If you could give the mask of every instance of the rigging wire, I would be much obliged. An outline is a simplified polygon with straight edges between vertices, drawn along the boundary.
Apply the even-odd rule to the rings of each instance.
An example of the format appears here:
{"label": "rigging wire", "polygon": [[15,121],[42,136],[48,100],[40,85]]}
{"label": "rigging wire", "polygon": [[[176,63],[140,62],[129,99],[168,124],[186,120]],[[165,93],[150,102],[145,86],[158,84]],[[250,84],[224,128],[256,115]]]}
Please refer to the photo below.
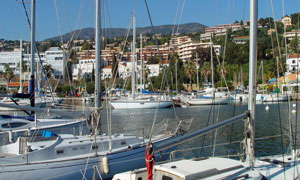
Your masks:
{"label": "rigging wire", "polygon": [[[298,119],[298,93],[296,93],[296,111],[294,131],[294,145],[293,150],[295,153],[296,154],[297,137],[298,131],[297,133]],[[298,70],[299,65],[299,61],[298,58],[300,57],[297,57],[297,73],[296,75],[297,79],[296,82],[298,86],[299,83],[299,68]],[[296,166],[293,167],[296,168],[297,172],[297,177],[299,177],[299,173],[298,164],[299,166],[297,159],[297,155],[294,155],[294,161],[296,162]],[[297,13],[298,27],[299,30],[300,22],[299,24],[300,13]],[[299,42],[297,39],[297,52],[299,48]],[[299,6],[300,4],[298,0],[298,2],[298,8],[299,10]],[[292,122],[291,124],[291,129],[292,127]]]}
{"label": "rigging wire", "polygon": [[[270,0],[271,4],[272,13],[274,21],[275,31],[276,35],[277,45],[280,61],[281,59],[282,60],[282,53],[281,55],[280,44],[278,32],[278,29],[277,24],[275,20],[275,15],[273,3],[273,0]],[[281,61],[280,66],[282,71],[284,71],[282,64],[282,62],[283,61]]]}
{"label": "rigging wire", "polygon": [[[125,54],[125,49],[128,41],[130,30],[130,28],[132,24],[132,18],[131,16],[129,23],[128,23],[126,31],[123,37],[124,46],[123,46],[122,50],[122,54],[119,54],[117,54],[117,59],[116,64],[117,64],[122,61],[123,55],[121,55],[124,54]],[[111,87],[113,88],[115,84],[117,76],[117,73],[115,73],[115,77],[114,75],[112,85]],[[134,14],[137,4],[138,0],[136,0],[134,6],[132,10],[132,14]],[[123,90],[125,86],[127,81],[127,78],[125,78],[125,81],[123,85]],[[111,71],[116,71],[118,66],[115,66],[113,70]],[[124,73],[126,68],[124,65],[124,69],[123,74],[126,74]],[[124,76],[123,77],[124,79]]]}
{"label": "rigging wire", "polygon": [[[284,163],[284,160],[283,139],[282,134],[283,136],[282,128],[280,108],[279,101],[279,93],[277,89],[277,96],[278,116],[280,117],[278,117],[281,139],[281,151],[283,160]],[[275,21],[275,15],[274,11],[273,0],[270,0],[271,4],[271,6],[274,22],[276,33],[277,44],[278,48],[279,56],[280,60],[282,60],[282,57],[280,48],[280,44],[278,36],[278,30],[277,25]],[[279,68],[278,66],[279,66],[278,62],[279,64],[278,56],[277,58],[277,72],[279,75]],[[285,162],[284,164],[283,162],[284,173],[284,177],[286,180],[285,166]],[[277,81],[279,81],[279,77],[277,77]],[[281,67],[283,70],[282,66]],[[278,86],[277,88],[279,88]]]}
{"label": "rigging wire", "polygon": [[[154,37],[155,41],[156,47],[158,51],[158,56],[159,54],[161,64],[164,66],[163,75],[160,89],[163,90],[164,86],[165,82],[167,87],[169,89],[170,89],[169,84],[166,78],[167,78],[166,73],[167,75],[168,69],[162,64],[164,64],[163,61],[159,48],[157,40],[157,38],[156,36]],[[159,100],[159,104],[157,105],[152,126],[150,131],[149,140],[149,144],[151,141],[152,135],[158,111],[161,98]],[[144,0],[147,11],[148,17],[151,25],[151,29],[153,34],[155,33],[153,24],[148,5],[147,0]]]}
{"label": "rigging wire", "polygon": [[174,20],[174,22],[172,30],[172,34],[171,34],[173,37],[174,33],[177,20],[178,13],[180,5],[181,0],[178,0],[176,14]]}
{"label": "rigging wire", "polygon": [[182,16],[185,4],[186,0],[184,0],[181,11],[181,14],[180,15],[178,24],[176,34],[178,34],[180,26]]}
{"label": "rigging wire", "polygon": [[[45,70],[42,63],[40,53],[38,48],[36,44],[34,46],[37,52],[37,54],[41,68],[42,71],[46,81],[48,87],[50,91],[51,96],[53,99],[53,103],[54,101],[54,99],[52,89],[50,85],[50,82],[49,82],[47,77],[46,76]],[[29,19],[29,14],[28,16],[27,10],[25,5],[25,1],[23,0],[22,1],[23,7],[24,9],[28,24],[29,24],[29,28],[31,29],[31,23]]]}
{"label": "rigging wire", "polygon": [[[63,42],[64,44],[64,41],[62,33],[60,20],[58,10],[57,4],[56,0],[54,0],[54,4],[56,12],[58,26],[61,40],[61,47],[63,48],[63,52],[67,51],[66,50],[64,47]],[[63,68],[66,69],[67,73],[66,73],[68,77],[67,78],[69,82],[70,91],[72,95],[73,96],[74,96],[72,86],[71,77],[70,79],[70,74],[68,66],[68,60],[67,63],[65,63]],[[74,105],[74,101],[72,100],[73,105]],[[59,77],[58,81],[58,83],[60,79]],[[67,49],[69,47],[68,45]],[[68,58],[69,60],[69,55]]]}

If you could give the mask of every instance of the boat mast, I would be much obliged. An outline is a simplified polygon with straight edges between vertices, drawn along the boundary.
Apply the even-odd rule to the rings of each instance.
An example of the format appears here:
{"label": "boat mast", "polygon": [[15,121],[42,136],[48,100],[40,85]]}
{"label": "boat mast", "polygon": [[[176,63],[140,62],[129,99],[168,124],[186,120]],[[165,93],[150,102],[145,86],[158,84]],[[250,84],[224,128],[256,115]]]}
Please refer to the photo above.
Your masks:
{"label": "boat mast", "polygon": [[20,40],[20,87],[19,92],[22,93],[23,91],[22,81],[22,77],[23,65],[22,66],[23,62],[23,43],[21,38]]}
{"label": "boat mast", "polygon": [[101,78],[100,74],[101,64],[101,4],[100,0],[96,0],[96,23],[95,42],[95,46],[96,44],[95,51],[96,64],[95,73],[95,108],[98,109],[101,107],[101,88],[100,84]]}
{"label": "boat mast", "polygon": [[211,77],[212,79],[211,80],[213,93],[215,91],[214,88],[214,74],[213,59],[213,54],[212,41],[212,37],[210,37],[210,46],[211,60],[211,72],[212,70]]}
{"label": "boat mast", "polygon": [[248,109],[250,112],[250,117],[248,118],[247,137],[247,152],[246,159],[250,166],[253,167],[255,158],[254,155],[254,150],[255,122],[255,113],[256,91],[256,75],[257,45],[257,19],[258,15],[257,10],[257,0],[251,0],[250,3],[250,39],[249,66],[250,64],[249,70],[250,68],[249,75],[249,100]]}
{"label": "boat mast", "polygon": [[[35,105],[35,89],[34,74],[35,70],[34,66],[35,62],[35,33],[36,9],[36,0],[32,0],[31,7],[31,68],[30,85],[30,92],[31,96],[30,99],[30,103],[31,107],[34,107]],[[32,115],[36,112],[32,111],[31,112]]]}
{"label": "boat mast", "polygon": [[197,77],[197,91],[199,91],[199,59],[197,51],[196,54],[196,63]]}
{"label": "boat mast", "polygon": [[135,49],[136,33],[136,29],[135,14],[133,14],[133,36],[132,51],[132,72],[131,77],[132,75],[131,79],[132,77],[132,98],[135,99],[135,53],[136,53]]}
{"label": "boat mast", "polygon": [[144,89],[145,89],[144,84],[144,62],[142,56],[142,51],[143,53],[142,46],[142,32],[140,35],[140,53],[141,67],[140,77],[141,79],[141,85],[143,88]]}
{"label": "boat mast", "polygon": [[[280,90],[280,85],[279,78],[280,80],[279,71],[279,59],[277,55],[276,59],[277,67],[277,91]],[[283,95],[283,90],[282,93]],[[279,91],[278,94],[280,93]]]}

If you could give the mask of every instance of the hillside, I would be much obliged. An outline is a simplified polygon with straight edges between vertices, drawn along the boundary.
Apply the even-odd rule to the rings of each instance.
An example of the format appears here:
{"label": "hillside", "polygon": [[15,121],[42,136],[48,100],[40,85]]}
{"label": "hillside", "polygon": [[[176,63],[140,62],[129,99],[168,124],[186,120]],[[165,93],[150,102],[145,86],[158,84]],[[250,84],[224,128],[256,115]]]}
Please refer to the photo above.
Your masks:
{"label": "hillside", "polygon": [[[67,33],[63,35],[63,40],[65,41],[69,41],[72,37],[73,34],[73,39],[81,39],[85,40],[94,39],[95,32],[95,28],[83,28],[85,29],[76,30],[72,32]],[[143,33],[144,35],[149,34],[160,34],[160,33],[164,35],[169,34],[171,34],[173,29],[173,25],[162,25],[160,26],[154,26],[154,33],[152,33],[152,30],[150,26],[149,27],[145,27],[137,28],[136,30],[137,34]],[[179,33],[189,33],[203,31],[206,26],[199,23],[189,23],[185,24],[181,24],[180,26]],[[126,29],[124,28],[106,28],[104,29],[105,37],[110,38],[122,37],[126,33]],[[52,38],[46,39],[43,41],[47,41],[51,40],[56,41],[60,41],[60,36],[57,36]]]}

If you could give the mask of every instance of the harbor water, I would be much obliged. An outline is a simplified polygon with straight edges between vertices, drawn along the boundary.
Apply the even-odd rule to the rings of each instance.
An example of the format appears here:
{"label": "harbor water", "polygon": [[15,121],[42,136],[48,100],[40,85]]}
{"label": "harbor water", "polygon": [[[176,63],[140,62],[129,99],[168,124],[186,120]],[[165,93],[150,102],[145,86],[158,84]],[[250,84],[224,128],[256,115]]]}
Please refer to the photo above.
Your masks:
{"label": "harbor water", "polygon": [[[245,112],[248,108],[247,104],[239,104],[235,104],[208,106],[199,106],[183,108],[176,107],[174,108],[150,109],[122,110],[112,109],[105,105],[102,113],[101,122],[102,132],[107,134],[107,118],[111,119],[112,134],[117,133],[131,134],[139,136],[149,136],[153,122],[155,120],[154,135],[164,132],[164,127],[166,122],[175,125],[182,119],[192,118],[193,120],[188,132],[192,132],[199,129],[206,127],[220,121],[222,121]],[[280,103],[256,104],[255,132],[255,155],[258,157],[286,153],[290,145],[290,120],[292,123],[292,128],[295,129],[297,117],[295,113],[289,115],[289,107],[288,102],[282,102]],[[208,156],[217,156],[236,157],[241,156],[243,145],[242,143],[245,136],[244,129],[244,121],[242,120],[235,123],[219,129],[190,141],[177,146],[172,156],[179,157],[190,158]],[[297,136],[292,138],[297,141]],[[85,105],[94,106],[91,103]],[[296,108],[291,106],[291,110]],[[265,110],[268,105],[269,110]],[[290,104],[295,104],[295,101]]]}
{"label": "harbor water", "polygon": [[[188,130],[190,132],[200,129],[243,113],[247,110],[247,104],[235,104],[208,106],[196,106],[184,108],[179,107],[156,109],[130,109],[119,110],[113,109],[107,104],[103,103],[103,108],[101,116],[101,133],[108,134],[108,120],[111,120],[111,128],[112,134],[118,133],[135,135],[147,138],[150,134],[153,122],[154,122],[153,136],[166,132],[166,124],[169,123],[168,127],[176,127],[181,119],[192,119],[192,123]],[[297,129],[297,122],[296,113],[289,113],[289,107],[288,102],[282,102],[280,103],[256,104],[255,132],[255,153],[256,157],[260,157],[278,154],[286,153],[290,145],[290,120],[292,123],[292,130]],[[206,134],[190,141],[176,146],[170,157],[175,158],[193,158],[211,156],[222,156],[236,158],[243,158],[243,140],[245,136],[244,129],[244,121],[240,120],[235,123]],[[87,134],[89,131],[86,126],[79,128],[57,130],[55,133],[64,133]],[[92,102],[88,103],[84,103],[80,100],[69,100],[64,103],[88,108],[94,106]],[[293,107],[292,104],[298,103],[294,101],[290,106],[291,111],[296,109],[299,105]],[[1,112],[1,114],[15,114],[15,112]],[[293,136],[293,139],[297,142],[297,136]],[[85,118],[89,115],[86,110]],[[265,110],[268,105],[269,110]]]}

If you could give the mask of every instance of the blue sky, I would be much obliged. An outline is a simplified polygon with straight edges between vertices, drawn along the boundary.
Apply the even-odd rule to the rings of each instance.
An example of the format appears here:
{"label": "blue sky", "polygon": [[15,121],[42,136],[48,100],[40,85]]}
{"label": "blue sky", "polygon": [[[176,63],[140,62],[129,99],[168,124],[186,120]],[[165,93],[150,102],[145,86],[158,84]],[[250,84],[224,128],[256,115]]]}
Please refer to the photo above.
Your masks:
{"label": "blue sky", "polygon": [[[59,35],[61,30],[62,34],[69,32],[75,29],[81,29],[87,27],[95,27],[94,11],[95,7],[95,0],[37,0],[37,40],[42,40]],[[185,0],[184,9],[182,14],[181,23],[197,22],[209,26],[213,26],[220,24],[232,23],[236,20],[249,20],[249,0]],[[116,27],[127,28],[129,22],[135,6],[136,21],[137,27],[142,27],[149,26],[150,24],[145,5],[144,0],[105,0],[105,27]],[[9,40],[14,40],[22,38],[26,40],[30,40],[30,33],[22,4],[17,4],[15,0],[1,0],[0,11],[0,37]],[[178,3],[179,1],[179,12],[181,11],[184,0],[147,0],[152,18],[153,25],[174,24]],[[299,1],[293,0],[273,0],[275,15],[276,19],[280,19],[283,15],[282,1],[285,3],[284,7],[285,14],[289,15],[293,13],[299,12]],[[270,0],[259,0],[259,17],[266,17],[273,16],[271,10]],[[56,13],[55,2],[58,10],[60,26],[59,27]],[[30,14],[30,4],[25,5]],[[179,18],[178,15],[177,24]]]}

